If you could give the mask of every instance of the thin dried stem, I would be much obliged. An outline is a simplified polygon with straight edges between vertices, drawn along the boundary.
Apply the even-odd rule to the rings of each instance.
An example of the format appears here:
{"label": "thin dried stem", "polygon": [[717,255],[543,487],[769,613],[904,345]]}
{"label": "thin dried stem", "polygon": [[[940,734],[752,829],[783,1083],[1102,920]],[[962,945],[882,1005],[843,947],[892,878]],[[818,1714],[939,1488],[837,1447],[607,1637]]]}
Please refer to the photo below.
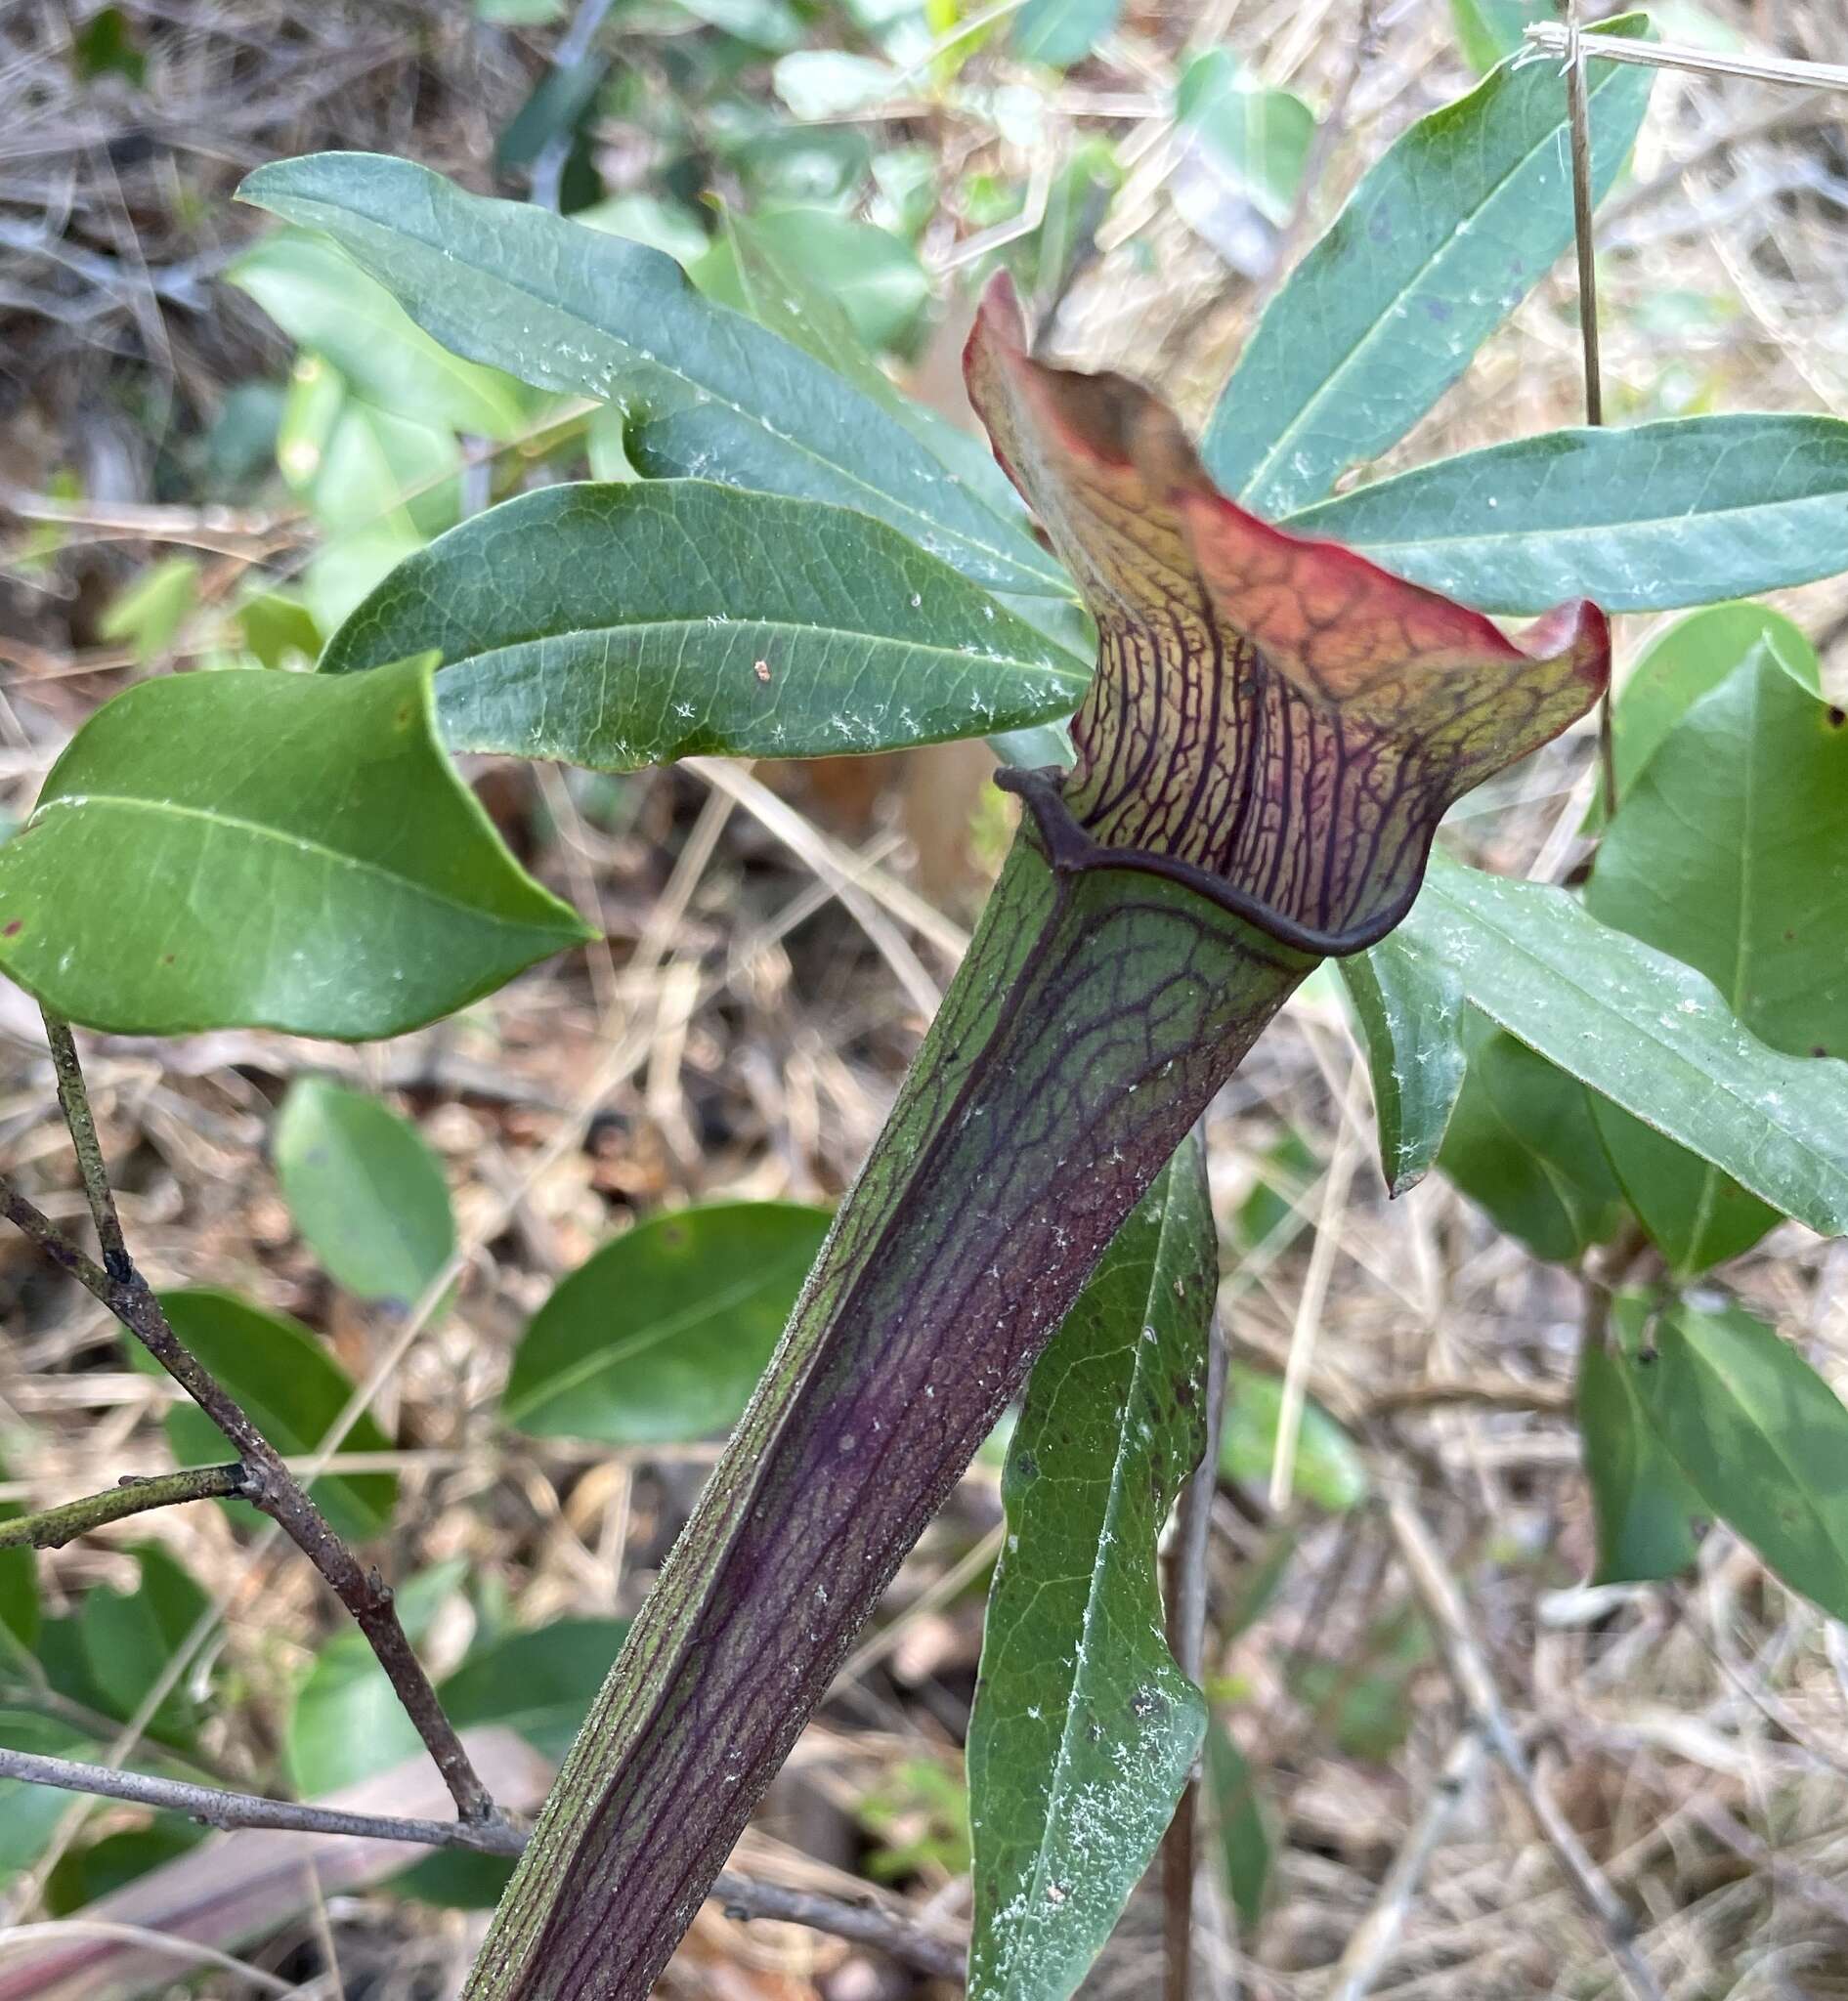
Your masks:
{"label": "thin dried stem", "polygon": [[1608,1951],[1635,2001],[1664,2001],[1663,1992],[1635,1945],[1633,1918],[1549,1793],[1539,1784],[1503,1704],[1484,1652],[1472,1628],[1461,1590],[1420,1515],[1398,1484],[1390,1478],[1386,1484],[1384,1517],[1413,1590],[1434,1630],[1449,1675],[1468,1712],[1515,1784],[1535,1826],[1577,1897],[1602,1934]]}
{"label": "thin dried stem", "polygon": [[208,1498],[250,1498],[250,1476],[241,1464],[180,1470],[149,1477],[125,1476],[116,1488],[0,1522],[0,1548],[58,1549],[98,1527],[157,1509]]}
{"label": "thin dried stem", "polygon": [[1848,90],[1848,64],[1736,53],[1722,53],[1672,42],[1648,43],[1592,32],[1575,33],[1570,26],[1550,22],[1529,26],[1525,33],[1527,44],[1544,53],[1566,57],[1575,43],[1585,56],[1648,66],[1664,67],[1810,88]]}
{"label": "thin dried stem", "polygon": [[[0,1747],[0,1779],[44,1785],[178,1812],[220,1830],[256,1828],[395,1842],[513,1857],[525,1848],[526,1834],[503,1819],[478,1824],[371,1814],[290,1802]],[[952,1980],[962,1978],[965,1950],[962,1940],[919,1923],[907,1913],[882,1902],[854,1903],[728,1872],[719,1877],[712,1893],[733,1916],[796,1924],[876,1947],[922,1972]]]}
{"label": "thin dried stem", "polygon": [[1458,1809],[1475,1784],[1482,1766],[1485,1742],[1481,1726],[1471,1725],[1456,1738],[1424,1808],[1393,1860],[1367,1915],[1351,1936],[1337,1967],[1325,2001],[1363,2001],[1389,1963],[1435,1850],[1443,1839]]}
{"label": "thin dried stem", "polygon": [[48,1010],[41,1009],[54,1066],[58,1098],[72,1143],[107,1274],[116,1282],[126,1281],[133,1271],[109,1184],[86,1086],[69,1024]]}
{"label": "thin dried stem", "polygon": [[177,1338],[156,1296],[136,1268],[126,1250],[72,1039],[66,1025],[47,1014],[60,1096],[108,1268],[98,1268],[40,1212],[0,1176],[0,1197],[7,1213],[51,1259],[79,1279],[190,1394],[237,1453],[243,1469],[242,1496],[279,1525],[309,1559],[354,1617],[439,1769],[464,1821],[492,1826],[500,1817],[413,1651],[395,1610],[392,1593],[375,1570],[363,1568],[247,1413]]}
{"label": "thin dried stem", "polygon": [[[1225,1344],[1217,1315],[1209,1328],[1205,1393],[1206,1438],[1202,1460],[1181,1496],[1169,1567],[1168,1615],[1170,1645],[1181,1671],[1197,1683],[1202,1680],[1207,1604],[1207,1562],[1213,1504],[1217,1493],[1220,1445],[1227,1373]],[[1191,1985],[1193,1902],[1199,1777],[1197,1767],[1186,1784],[1162,1846],[1166,2001],[1188,2001]]]}

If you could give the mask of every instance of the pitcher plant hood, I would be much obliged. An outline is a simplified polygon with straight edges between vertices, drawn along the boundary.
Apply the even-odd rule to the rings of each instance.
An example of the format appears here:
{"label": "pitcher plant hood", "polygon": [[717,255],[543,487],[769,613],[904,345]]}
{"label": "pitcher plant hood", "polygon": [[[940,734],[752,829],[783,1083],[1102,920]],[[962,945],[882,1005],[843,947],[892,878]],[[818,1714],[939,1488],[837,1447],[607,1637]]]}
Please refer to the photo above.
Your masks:
{"label": "pitcher plant hood", "polygon": [[964,358],[968,390],[1000,461],[1076,579],[1099,633],[1098,670],[1071,727],[1078,761],[1070,775],[1005,774],[1070,864],[1143,868],[1187,881],[1285,942],[1314,953],[1356,952],[1388,933],[1411,907],[1440,819],[1458,796],[1559,734],[1591,707],[1608,684],[1611,643],[1606,616],[1588,600],[1566,603],[1533,624],[1519,645],[1483,615],[1390,574],[1342,544],[1293,534],[1254,517],[1214,486],[1175,413],[1145,388],[1118,373],[1075,373],[1033,359],[1011,283],[1003,273],[988,285]]}

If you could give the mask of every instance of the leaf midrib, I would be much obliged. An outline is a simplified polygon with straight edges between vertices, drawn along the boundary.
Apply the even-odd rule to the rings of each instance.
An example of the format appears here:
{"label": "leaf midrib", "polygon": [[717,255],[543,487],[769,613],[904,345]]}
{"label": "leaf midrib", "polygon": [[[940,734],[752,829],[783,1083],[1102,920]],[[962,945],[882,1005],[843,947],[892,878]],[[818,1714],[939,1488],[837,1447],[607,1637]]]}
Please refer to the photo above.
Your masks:
{"label": "leaf midrib", "polygon": [[83,790],[41,801],[27,826],[42,826],[56,809],[78,810],[95,807],[196,821],[349,869],[422,899],[445,906],[473,920],[517,932],[570,935],[563,926],[537,919],[506,915],[467,902],[412,876],[396,873],[379,864],[300,835],[239,816],[165,800],[149,799],[118,793]]}
{"label": "leaf midrib", "polygon": [[[728,617],[720,630],[741,633],[764,632],[795,635],[818,641],[846,641],[899,649],[915,655],[943,658],[971,668],[981,663],[1051,674],[1083,692],[1092,678],[1091,671],[1068,667],[1056,661],[1036,661],[1020,656],[967,652],[958,647],[847,628],[767,618]],[[579,625],[528,634],[445,660],[439,672],[544,645],[579,640],[605,639],[614,634],[655,632],[679,633],[710,629],[711,614],[690,614],[669,617],[629,619],[599,625]]]}

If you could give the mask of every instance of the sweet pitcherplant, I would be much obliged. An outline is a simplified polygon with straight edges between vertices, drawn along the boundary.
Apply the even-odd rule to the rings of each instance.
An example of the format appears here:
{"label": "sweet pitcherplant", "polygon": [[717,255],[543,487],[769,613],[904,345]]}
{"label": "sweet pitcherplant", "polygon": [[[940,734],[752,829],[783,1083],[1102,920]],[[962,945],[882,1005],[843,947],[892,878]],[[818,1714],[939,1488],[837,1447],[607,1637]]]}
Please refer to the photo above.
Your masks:
{"label": "sweet pitcherplant", "polygon": [[[1456,796],[1584,714],[1604,687],[1610,655],[1605,617],[1589,604],[1563,607],[1524,652],[1485,619],[1336,547],[1279,533],[1215,491],[1173,414],[1128,379],[1060,372],[1031,361],[1004,279],[985,299],[966,360],[971,395],[1005,465],[1082,588],[1099,632],[1099,670],[1073,725],[1076,769],[1010,775],[1029,811],[967,957],[814,1268],[786,1337],[574,1748],[484,1947],[469,1991],[480,1996],[644,1996],[887,1582],[1023,1381],[1112,1237],[1273,1014],[1323,956],[1375,943],[1408,909],[1440,816]],[[1165,1395],[1195,1394],[1184,1374]]]}
{"label": "sweet pitcherplant", "polygon": [[[1829,574],[1848,548],[1848,427],[1825,418],[1727,416],[1518,441],[1328,497],[1338,474],[1401,439],[1565,247],[1571,232],[1559,78],[1512,63],[1404,135],[1274,298],[1196,452],[1173,414],[1137,383],[1036,362],[1005,280],[987,291],[967,355],[969,389],[1006,474],[897,394],[745,217],[727,224],[746,317],[703,299],[671,259],[528,206],[479,199],[402,160],[330,154],[261,169],[244,192],[296,227],[250,279],[289,312],[288,244],[367,293],[370,325],[443,348],[445,409],[518,411],[527,389],[596,402],[633,478],[519,492],[399,561],[329,636],[315,675],[233,671],[144,682],[79,731],[0,864],[0,963],[60,1017],[143,1034],[248,1023],[359,1040],[429,1022],[583,934],[580,919],[520,872],[445,754],[460,747],[623,770],[688,755],[812,756],[999,733],[1021,823],[973,942],[803,1289],[782,1342],[570,1752],[474,1970],[475,2001],[644,1996],[883,1587],[1004,1408],[1025,1386],[970,1749],[974,1994],[1060,2001],[1082,1977],[1147,1859],[1200,1748],[1205,1709],[1161,1638],[1152,1541],[1203,1443],[1203,1363],[1219,1256],[1191,1127],[1276,1011],[1325,956],[1339,959],[1369,1042],[1389,1181],[1406,1187],[1434,1162],[1468,1071],[1445,1169],[1460,1179],[1530,1142],[1485,1146],[1480,1103],[1510,1072],[1627,1161],[1655,1148],[1702,1207],[1694,1224],[1631,1200],[1678,1276],[1747,1203],[1836,1234],[1848,1228],[1848,1076],[1801,1010],[1767,1003],[1712,936],[1687,948],[1625,886],[1699,876],[1655,797],[1669,770],[1727,766],[1681,732],[1798,746],[1805,798],[1839,797],[1839,724],[1775,628],[1649,678],[1650,716],[1617,705],[1615,829],[1591,900],[1481,874],[1431,851],[1449,804],[1586,713],[1610,676],[1608,613],[1692,605]],[[1848,1414],[1776,1335],[1625,1297],[1594,1330],[1584,1429],[1615,1567],[1680,1563],[1687,1481],[1819,1602],[1848,1606],[1848,1537],[1805,1467],[1786,1460],[1741,1498],[1712,1469],[1782,1398],[1826,1441]],[[254,1492],[246,1420],[201,1366],[212,1319],[82,1260],[11,1190],[8,1210],[150,1343],[245,1454],[199,1493]],[[481,1847],[503,1841],[397,1627],[381,1645]],[[1612,184],[1642,115],[1648,72],[1592,68],[1593,192]],[[1756,871],[1735,927],[1764,955],[1848,899],[1838,859],[1799,912],[1767,914]],[[429,1251],[363,1283],[440,1293],[455,1262],[438,1214]],[[329,1574],[364,1576],[302,1496],[269,1492]],[[1666,1313],[1659,1348],[1687,1361],[1639,1389],[1645,1330]],[[370,1533],[390,1501],[353,1480],[347,1533]],[[556,1384],[522,1381],[518,1410],[569,1411]],[[1588,1242],[1625,1212],[1607,1175]],[[1474,607],[1540,618],[1516,642]],[[1731,848],[1759,839],[1747,800]],[[569,442],[569,408],[534,412]],[[323,1170],[311,1207],[341,1209]]]}

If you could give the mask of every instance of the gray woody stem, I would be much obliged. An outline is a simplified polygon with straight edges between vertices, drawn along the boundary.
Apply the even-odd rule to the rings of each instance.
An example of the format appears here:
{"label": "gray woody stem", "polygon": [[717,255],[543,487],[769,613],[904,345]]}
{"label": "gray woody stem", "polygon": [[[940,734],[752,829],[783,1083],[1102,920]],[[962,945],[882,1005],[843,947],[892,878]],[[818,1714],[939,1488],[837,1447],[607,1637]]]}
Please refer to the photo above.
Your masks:
{"label": "gray woody stem", "polygon": [[[279,1801],[82,1762],[0,1748],[0,1779],[40,1784],[177,1811],[219,1829],[257,1828],[398,1842],[508,1856],[519,1854],[526,1835],[503,1820],[482,1825],[367,1814]],[[917,1923],[904,1912],[880,1902],[857,1903],[725,1872],[712,1892],[731,1915],[795,1924],[878,1948],[924,1973],[945,1980],[961,1980],[966,1952],[964,1941]]]}
{"label": "gray woody stem", "polygon": [[358,1623],[449,1788],[462,1821],[477,1825],[496,1825],[501,1819],[403,1631],[390,1591],[375,1570],[364,1569],[244,1410],[176,1337],[157,1299],[127,1254],[69,1025],[47,1012],[45,1017],[62,1105],[106,1261],[99,1267],[1,1175],[0,1208],[47,1256],[87,1288],[191,1395],[238,1454],[243,1472],[242,1497],[279,1525],[309,1559]]}

